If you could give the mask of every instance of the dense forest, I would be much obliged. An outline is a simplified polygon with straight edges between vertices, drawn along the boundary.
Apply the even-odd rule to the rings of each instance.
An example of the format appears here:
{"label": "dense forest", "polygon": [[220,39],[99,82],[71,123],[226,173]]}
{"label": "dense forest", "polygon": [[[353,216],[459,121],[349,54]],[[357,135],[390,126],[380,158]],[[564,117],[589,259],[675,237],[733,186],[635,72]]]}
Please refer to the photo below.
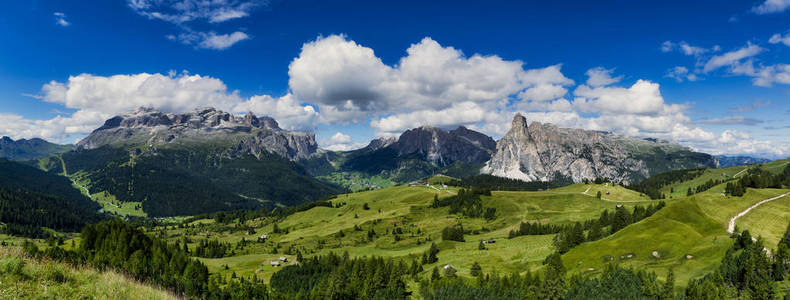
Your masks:
{"label": "dense forest", "polygon": [[679,170],[664,172],[653,176],[635,185],[625,186],[628,188],[637,191],[646,195],[652,199],[665,199],[667,196],[660,192],[660,188],[676,183],[691,180],[700,176],[704,173],[706,169],[687,169],[685,170]]}
{"label": "dense forest", "polygon": [[642,206],[635,206],[631,212],[626,208],[621,206],[616,208],[614,214],[605,209],[598,219],[587,220],[581,223],[559,225],[522,222],[517,230],[511,230],[507,238],[513,238],[525,235],[542,235],[557,234],[554,239],[554,244],[559,253],[565,253],[575,246],[585,242],[594,241],[615,233],[629,225],[640,221],[651,216],[665,206],[665,202],[661,201],[656,205],[652,204],[646,207]]}
{"label": "dense forest", "polygon": [[496,209],[492,207],[484,207],[480,195],[491,196],[491,190],[479,189],[475,188],[470,190],[460,189],[456,195],[454,195],[440,199],[435,195],[434,199],[430,207],[432,208],[436,208],[449,206],[449,214],[458,214],[473,218],[484,218],[490,220],[494,219],[496,215]]}
{"label": "dense forest", "polygon": [[790,186],[790,164],[788,164],[780,174],[774,174],[759,167],[755,168],[750,168],[745,175],[735,182],[730,182],[726,185],[725,192],[730,195],[738,197],[743,196],[746,192],[746,188],[781,188],[784,186]]}
{"label": "dense forest", "polygon": [[47,238],[51,235],[41,227],[70,232],[78,232],[88,223],[98,222],[101,218],[97,212],[100,207],[73,187],[68,179],[64,177],[47,173],[29,166],[9,161],[4,159],[0,159],[0,221],[4,224],[1,228],[0,232],[20,236],[35,238]]}
{"label": "dense forest", "polygon": [[121,201],[142,202],[142,208],[150,216],[192,215],[223,210],[274,208],[274,202],[262,202],[261,200],[275,200],[286,205],[296,205],[317,200],[340,191],[337,187],[322,183],[314,179],[299,165],[274,154],[262,153],[260,159],[250,156],[229,158],[223,155],[216,155],[205,149],[158,150],[154,153],[145,153],[131,157],[126,150],[106,148],[92,150],[67,152],[62,156],[69,173],[85,171],[92,190],[107,191]]}
{"label": "dense forest", "polygon": [[266,285],[255,277],[247,279],[241,278],[228,280],[224,278],[209,275],[208,268],[198,260],[190,258],[190,254],[177,244],[169,244],[158,238],[149,236],[125,222],[118,220],[113,220],[85,226],[81,234],[80,244],[77,249],[68,251],[55,247],[40,252],[34,244],[26,244],[24,248],[28,255],[61,260],[77,265],[87,264],[100,269],[110,268],[129,275],[139,280],[164,287],[178,295],[184,295],[190,298],[223,299],[267,299],[269,295]]}

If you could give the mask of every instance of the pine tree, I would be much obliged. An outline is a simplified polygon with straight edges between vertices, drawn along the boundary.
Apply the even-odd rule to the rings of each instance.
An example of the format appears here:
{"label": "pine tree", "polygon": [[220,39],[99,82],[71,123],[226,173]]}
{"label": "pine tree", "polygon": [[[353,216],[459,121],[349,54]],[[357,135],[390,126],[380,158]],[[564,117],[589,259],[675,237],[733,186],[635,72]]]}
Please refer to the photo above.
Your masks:
{"label": "pine tree", "polygon": [[439,272],[438,267],[434,267],[431,276],[431,281],[435,281],[440,279],[441,277]]}
{"label": "pine tree", "polygon": [[437,255],[439,252],[439,250],[435,243],[432,243],[429,249],[427,259],[427,263],[434,263],[438,261],[438,259]]}
{"label": "pine tree", "polygon": [[480,276],[482,273],[482,269],[478,262],[474,262],[471,268],[470,269],[470,275],[471,275],[475,277]]}
{"label": "pine tree", "polygon": [[667,278],[661,292],[661,299],[674,299],[674,272],[672,268],[670,268],[668,272]]}
{"label": "pine tree", "polygon": [[588,233],[587,240],[588,241],[594,241],[599,239],[602,238],[603,234],[601,225],[599,221],[595,220],[593,220],[592,224]]}

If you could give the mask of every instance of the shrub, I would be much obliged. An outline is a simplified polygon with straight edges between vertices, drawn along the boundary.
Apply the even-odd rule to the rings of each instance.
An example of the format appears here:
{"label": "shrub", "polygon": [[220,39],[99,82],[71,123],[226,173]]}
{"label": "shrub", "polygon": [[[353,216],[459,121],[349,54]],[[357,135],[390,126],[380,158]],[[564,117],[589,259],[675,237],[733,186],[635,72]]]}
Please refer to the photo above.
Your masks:
{"label": "shrub", "polygon": [[19,258],[7,258],[0,261],[0,271],[5,274],[21,276],[24,275],[24,267],[26,266],[26,262]]}

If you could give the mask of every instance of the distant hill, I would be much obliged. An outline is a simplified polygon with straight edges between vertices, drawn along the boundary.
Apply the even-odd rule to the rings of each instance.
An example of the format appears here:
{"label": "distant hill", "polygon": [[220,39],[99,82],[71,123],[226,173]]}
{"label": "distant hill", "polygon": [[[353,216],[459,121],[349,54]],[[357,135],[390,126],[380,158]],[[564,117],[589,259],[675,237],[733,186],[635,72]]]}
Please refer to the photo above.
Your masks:
{"label": "distant hill", "polygon": [[769,159],[747,156],[731,156],[719,155],[714,157],[719,161],[719,168],[725,168],[737,166],[749,165],[765,163],[772,161]]}
{"label": "distant hill", "polygon": [[71,145],[62,145],[51,143],[39,138],[14,140],[4,135],[0,140],[0,158],[4,158],[17,161],[38,159],[47,157],[68,151],[74,147]]}

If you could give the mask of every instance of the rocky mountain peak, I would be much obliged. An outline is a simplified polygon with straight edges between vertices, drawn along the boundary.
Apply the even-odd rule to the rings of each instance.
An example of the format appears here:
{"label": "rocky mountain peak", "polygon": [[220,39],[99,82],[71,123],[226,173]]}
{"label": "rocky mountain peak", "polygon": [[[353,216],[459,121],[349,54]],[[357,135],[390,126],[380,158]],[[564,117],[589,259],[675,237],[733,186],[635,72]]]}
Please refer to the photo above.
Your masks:
{"label": "rocky mountain peak", "polygon": [[373,151],[388,147],[389,146],[398,141],[398,137],[381,137],[371,141],[365,148],[366,150]]}
{"label": "rocky mountain peak", "polygon": [[186,143],[199,144],[208,142],[226,144],[233,148],[233,153],[259,155],[264,151],[272,152],[291,159],[308,158],[319,150],[313,133],[289,132],[281,129],[276,121],[269,117],[258,117],[250,112],[243,116],[238,116],[210,107],[199,108],[182,114],[164,113],[152,108],[141,107],[133,111],[108,119],[103,125],[77,144],[78,149],[93,149],[107,145],[119,147],[141,145],[146,147],[159,146],[178,146]]}
{"label": "rocky mountain peak", "polygon": [[400,135],[396,142],[392,143],[389,147],[396,151],[399,155],[404,155],[416,153],[422,155],[430,162],[436,165],[443,166],[449,165],[455,162],[476,163],[482,163],[488,160],[495,146],[494,140],[484,134],[461,127],[455,129],[448,132],[443,129],[431,126],[423,126],[412,129],[406,131]]}
{"label": "rocky mountain peak", "polygon": [[507,135],[511,136],[515,138],[522,138],[529,137],[529,129],[526,117],[522,116],[519,112],[514,117],[511,123],[511,128],[507,134]]}
{"label": "rocky mountain peak", "polygon": [[481,172],[498,176],[531,181],[570,181],[579,182],[585,179],[608,178],[617,182],[632,183],[658,173],[670,170],[703,167],[715,167],[717,161],[709,155],[694,152],[685,147],[669,143],[658,143],[653,141],[590,130],[559,128],[552,124],[533,123],[527,126],[525,117],[518,114],[513,119],[511,128],[504,137],[497,142],[496,151],[492,157],[481,170]]}

